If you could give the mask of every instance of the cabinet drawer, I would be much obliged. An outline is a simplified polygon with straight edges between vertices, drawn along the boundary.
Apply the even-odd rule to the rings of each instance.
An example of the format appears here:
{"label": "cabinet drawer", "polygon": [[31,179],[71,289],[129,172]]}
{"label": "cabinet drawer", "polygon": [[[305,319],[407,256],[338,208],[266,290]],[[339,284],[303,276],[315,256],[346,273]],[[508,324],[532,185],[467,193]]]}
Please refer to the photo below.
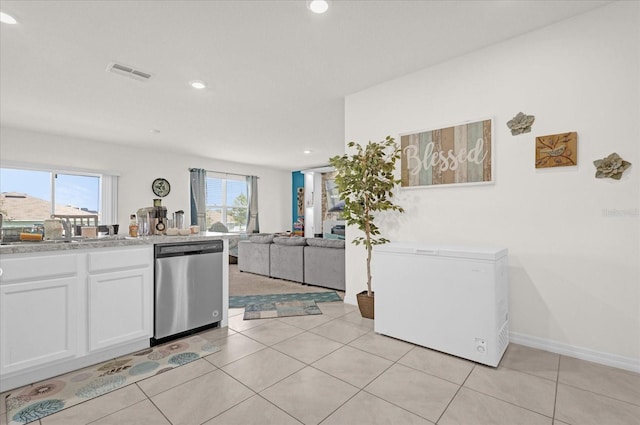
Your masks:
{"label": "cabinet drawer", "polygon": [[104,272],[104,271],[119,270],[152,266],[153,262],[153,254],[152,247],[146,247],[142,248],[132,248],[134,249],[120,248],[106,251],[90,252],[88,255],[88,269],[89,273]]}
{"label": "cabinet drawer", "polygon": [[46,279],[65,276],[72,276],[77,274],[77,256],[74,254],[62,254],[60,255],[46,255],[42,256],[36,255],[29,255],[28,257],[20,258],[3,256],[0,260],[0,266],[2,270],[2,284],[31,280]]}

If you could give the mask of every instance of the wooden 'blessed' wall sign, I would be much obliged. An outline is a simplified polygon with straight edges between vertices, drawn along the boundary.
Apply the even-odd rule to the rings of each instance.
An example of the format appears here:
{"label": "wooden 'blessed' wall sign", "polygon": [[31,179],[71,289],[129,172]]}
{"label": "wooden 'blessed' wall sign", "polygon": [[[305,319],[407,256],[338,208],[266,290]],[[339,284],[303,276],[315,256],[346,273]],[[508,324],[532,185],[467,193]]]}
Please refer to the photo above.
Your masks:
{"label": "wooden 'blessed' wall sign", "polygon": [[493,178],[492,141],[492,119],[474,122],[440,129],[401,135],[401,187],[407,187],[445,185],[491,183]]}

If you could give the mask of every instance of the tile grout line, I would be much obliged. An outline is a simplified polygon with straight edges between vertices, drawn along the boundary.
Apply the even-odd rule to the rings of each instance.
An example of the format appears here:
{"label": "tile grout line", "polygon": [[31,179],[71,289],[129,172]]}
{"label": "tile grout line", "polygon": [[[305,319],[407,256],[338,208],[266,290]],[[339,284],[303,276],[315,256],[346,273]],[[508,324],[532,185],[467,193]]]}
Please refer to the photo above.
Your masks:
{"label": "tile grout line", "polygon": [[[221,366],[218,366],[214,364],[205,357],[204,359],[218,369],[222,369],[222,368],[234,363],[247,357],[253,354],[255,354],[265,349],[270,347],[263,344],[261,344],[265,346],[251,353],[242,356],[236,359]],[[254,340],[253,340],[251,341],[258,342]],[[217,353],[213,353],[211,355],[215,354]]]}
{"label": "tile grout line", "polygon": [[[73,406],[69,409],[79,406],[94,400],[97,400],[101,397],[114,392],[125,388],[130,387],[136,386],[141,392],[145,398],[148,398],[146,394],[138,387],[137,382],[133,382],[133,383],[123,386],[96,397],[83,401]],[[85,422],[88,424],[104,419],[112,415],[144,401],[144,399],[129,405],[113,411],[109,413],[99,417],[89,422]],[[39,424],[43,418],[52,417],[56,414],[64,411],[68,409],[64,409],[50,415],[44,416],[38,419]]]}
{"label": "tile grout line", "polygon": [[[414,347],[408,351],[396,361],[392,362],[392,364],[380,374],[365,386],[361,391],[386,402],[398,408],[418,417],[424,419],[429,422],[433,422],[425,417],[415,412],[413,412],[402,406],[400,406],[393,402],[385,399],[381,397],[366,390],[366,388],[383,374],[395,365],[406,366],[399,362],[403,358],[410,352],[418,346],[413,343]],[[410,368],[416,370],[416,369]]]}
{"label": "tile grout line", "polygon": [[154,402],[138,384],[138,382],[136,382],[135,385],[138,386],[139,389],[145,396],[154,407],[154,408],[158,410],[162,416],[166,419],[169,424],[173,424],[171,421],[164,413]]}
{"label": "tile grout line", "polygon": [[521,406],[512,402],[499,398],[491,394],[486,393],[469,387],[464,388],[468,390],[483,395],[513,406],[536,414],[542,416],[546,418],[553,419],[553,417],[547,415],[531,409],[527,407]]}
{"label": "tile grout line", "polygon": [[323,419],[319,424],[320,425],[338,410],[359,394],[364,393],[368,394],[373,397],[377,398],[409,413],[429,421],[427,418],[410,411],[403,407],[399,406],[392,402],[369,392],[364,389],[372,383],[392,367],[411,350],[411,349],[397,360],[393,361],[382,357],[348,345],[349,344],[343,344],[343,346],[350,346],[349,347],[371,355],[375,355],[375,356],[385,360],[391,361],[391,364],[378,374],[362,388],[359,388],[352,384],[344,380],[329,373],[316,368],[316,367],[309,365],[313,368],[329,375],[347,384],[358,388],[358,390],[354,395],[350,397],[337,407]]}
{"label": "tile grout line", "polygon": [[[598,392],[588,389],[574,385],[564,382],[560,383],[559,378],[560,366],[558,369],[558,386],[561,384],[566,386],[596,395],[604,398],[633,406],[640,407],[640,403],[635,403],[613,397],[609,395]],[[563,355],[559,356],[563,358]],[[569,355],[565,357],[570,357]]]}
{"label": "tile grout line", "polygon": [[[214,365],[209,362],[206,362],[212,365],[215,369],[194,377],[178,384],[168,388],[155,394],[151,396],[147,395],[147,394],[138,384],[139,381],[135,383],[145,396],[150,399],[171,390],[188,383],[207,375],[221,369]],[[154,375],[148,378],[152,378],[157,375]],[[199,358],[205,360],[207,359],[201,358]],[[196,361],[200,359],[194,360]]]}
{"label": "tile grout line", "polygon": [[558,395],[559,381],[560,369],[560,365],[562,356],[560,354],[558,357],[556,380],[554,399],[554,403],[552,415],[552,425],[555,424],[556,420],[557,403]]}
{"label": "tile grout line", "polygon": [[[221,368],[218,369],[253,392],[258,395],[269,388],[270,388],[288,378],[308,366],[303,362],[283,353],[281,353],[269,346],[264,348],[266,349],[270,348],[279,353],[294,360],[303,364],[304,366],[283,377],[272,384],[266,387],[258,392],[248,386]],[[250,355],[255,354],[254,352]],[[261,351],[263,350],[258,350]],[[247,357],[249,356],[244,356]]]}
{"label": "tile grout line", "polygon": [[278,409],[301,424],[303,424],[303,422],[298,419],[285,410],[274,403],[267,399],[259,393],[257,393],[256,396],[259,397]]}
{"label": "tile grout line", "polygon": [[[323,421],[325,420],[337,410],[363,390],[352,384],[330,374],[315,367],[311,363],[307,363],[293,357],[273,347],[280,343],[304,334],[307,333],[325,338],[324,336],[316,334],[309,331],[311,330],[302,329],[303,332],[288,338],[275,344],[271,345],[267,345],[248,336],[243,334],[244,336],[264,345],[265,345],[265,348],[270,348],[279,353],[299,362],[305,364],[302,368],[295,371],[270,385],[259,392],[256,392],[252,389],[229,374],[221,368],[218,368],[223,372],[238,382],[252,391],[257,395],[264,399],[271,404],[283,411],[296,420],[299,420],[294,417],[283,409],[271,402],[267,398],[263,397],[261,393],[295,374],[308,367],[310,367],[317,371],[318,371],[339,380],[344,383],[358,389],[358,391],[351,397],[341,404],[322,420]],[[348,345],[348,344],[326,338],[332,341],[336,342],[343,345],[318,359],[313,362],[314,363],[336,351]],[[371,382],[376,379],[390,367],[395,363],[394,361],[391,365],[375,377]],[[368,332],[356,338],[349,342],[351,342],[373,331],[368,330],[366,331]],[[366,351],[357,349],[360,351],[364,352],[368,354],[374,355],[376,354],[368,353]],[[332,318],[328,323],[334,320],[336,320],[339,318]],[[349,346],[351,348],[356,349],[358,348]],[[247,400],[243,400],[242,402],[238,403],[239,404]],[[354,324],[351,325],[360,327]],[[375,356],[382,358],[381,356]],[[242,358],[247,357],[246,355]],[[289,325],[294,327],[294,325]],[[388,358],[384,360],[389,360]],[[234,406],[233,407],[237,406],[237,404]],[[228,363],[230,364],[234,362]],[[221,414],[225,412],[221,412]]]}
{"label": "tile grout line", "polygon": [[[296,360],[306,364],[307,366],[311,366],[313,362],[314,363],[324,358],[346,346],[346,344],[342,344],[342,346],[335,349],[313,361],[312,363],[307,363],[299,359],[294,359]],[[288,357],[292,357],[292,356],[276,348],[274,346],[269,347],[272,348],[278,352],[288,356]],[[306,331],[302,333],[295,336],[299,336],[305,333],[321,337],[322,336]],[[337,341],[330,340],[330,341],[335,342]]]}
{"label": "tile grout line", "polygon": [[[253,395],[233,405],[211,418],[207,419],[204,423],[210,420],[219,416],[255,396],[258,396],[293,418],[297,421],[303,423],[289,413],[261,395],[262,392],[271,387],[277,384],[303,369],[309,366],[305,364],[304,367],[295,371],[270,385],[259,392],[256,391],[236,378],[225,371],[221,368],[217,368],[229,377],[243,386],[253,393]],[[261,351],[268,348],[273,348],[270,346],[264,346],[266,347],[258,351]],[[244,358],[256,353],[252,353],[248,355],[241,358]],[[283,353],[282,354],[293,359],[293,357],[287,355]],[[274,351],[280,353],[279,351],[274,349]],[[229,363],[230,365],[236,361]],[[294,360],[299,361],[301,360],[294,359]]]}
{"label": "tile grout line", "polygon": [[[220,368],[219,369],[228,376],[236,381],[255,394],[229,408],[215,416],[214,418],[233,408],[244,402],[250,398],[257,395],[286,414],[302,424],[300,420],[292,415],[288,412],[274,403],[264,397],[261,393],[276,385],[295,374],[308,367],[312,367],[311,365],[294,358],[288,355],[277,350],[271,346],[265,346],[265,348],[271,348],[275,351],[304,364],[302,368],[295,371],[270,385],[259,392],[257,392],[228,373]],[[326,374],[327,373],[318,369],[314,368],[314,369]],[[209,418],[207,421],[211,420],[213,418]],[[355,387],[353,384],[348,384]],[[328,375],[333,377],[332,375],[328,374]],[[324,417],[323,421],[326,419]],[[228,363],[230,364],[234,362]],[[341,407],[342,405],[338,406]]]}
{"label": "tile grout line", "polygon": [[638,404],[623,400],[600,393],[583,388],[573,385],[565,383],[557,383],[582,391],[587,392],[594,395],[618,402],[630,405],[631,406],[640,407],[640,404]]}
{"label": "tile grout line", "polygon": [[[410,351],[412,351],[414,347],[411,348],[405,353],[396,360],[392,360],[375,353],[372,353],[361,348],[350,345],[350,344],[358,339],[367,335],[368,334],[365,334],[348,343],[343,345],[359,351],[379,358],[385,360],[392,362],[392,366],[398,362],[401,359]],[[405,365],[399,364],[403,366]]]}
{"label": "tile grout line", "polygon": [[453,401],[457,396],[470,376],[471,374],[475,369],[477,365],[475,364],[474,364],[462,383],[461,383],[453,396],[449,401],[447,405],[438,418],[435,422],[437,425],[449,408]]}
{"label": "tile grout line", "polygon": [[[234,377],[230,375],[225,371],[220,368],[217,369],[235,381],[242,386],[248,389],[252,394],[252,395],[234,404],[228,408],[220,412],[216,415],[212,417],[205,420],[201,425],[213,419],[214,418],[219,416],[231,409],[243,403],[258,394],[256,391],[249,387],[245,384],[238,380]],[[205,375],[200,375],[203,376]]]}
{"label": "tile grout line", "polygon": [[[403,358],[411,351],[416,348],[424,348],[432,351],[436,351],[422,346],[414,345],[414,347],[402,356],[395,362],[399,365],[427,375],[451,383],[455,385],[463,385],[459,383],[454,381],[453,381],[423,370],[398,362]],[[472,368],[463,382],[464,383],[476,365],[474,362]],[[372,352],[368,354],[373,354]],[[357,347],[352,347],[355,348]]]}

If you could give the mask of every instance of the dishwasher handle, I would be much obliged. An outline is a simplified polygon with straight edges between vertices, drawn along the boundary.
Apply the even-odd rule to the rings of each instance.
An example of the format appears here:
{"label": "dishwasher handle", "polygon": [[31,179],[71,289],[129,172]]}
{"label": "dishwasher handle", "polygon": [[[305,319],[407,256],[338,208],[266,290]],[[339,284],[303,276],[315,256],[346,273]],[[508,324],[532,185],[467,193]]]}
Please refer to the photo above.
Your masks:
{"label": "dishwasher handle", "polygon": [[223,240],[214,240],[214,241],[190,243],[160,244],[156,245],[155,250],[155,257],[158,258],[182,256],[195,255],[223,252]]}

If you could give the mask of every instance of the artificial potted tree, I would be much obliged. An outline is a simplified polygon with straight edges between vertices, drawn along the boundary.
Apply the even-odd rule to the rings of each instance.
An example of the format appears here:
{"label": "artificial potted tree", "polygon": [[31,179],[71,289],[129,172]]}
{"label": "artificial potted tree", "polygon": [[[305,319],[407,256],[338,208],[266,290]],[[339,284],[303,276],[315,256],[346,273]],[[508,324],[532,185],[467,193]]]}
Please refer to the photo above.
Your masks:
{"label": "artificial potted tree", "polygon": [[379,228],[374,221],[376,213],[384,211],[393,211],[404,212],[403,208],[392,203],[393,189],[401,181],[393,176],[396,162],[400,157],[400,149],[392,137],[388,136],[382,142],[370,142],[364,147],[353,142],[348,143],[348,148],[355,148],[355,153],[332,157],[329,161],[336,171],[335,182],[341,198],[345,204],[343,212],[343,217],[348,225],[354,225],[365,234],[352,240],[355,245],[363,245],[367,252],[366,266],[367,274],[367,290],[357,294],[358,305],[362,316],[368,318],[374,319],[374,293],[372,289],[371,261],[373,246],[389,242],[389,240],[381,236]]}

